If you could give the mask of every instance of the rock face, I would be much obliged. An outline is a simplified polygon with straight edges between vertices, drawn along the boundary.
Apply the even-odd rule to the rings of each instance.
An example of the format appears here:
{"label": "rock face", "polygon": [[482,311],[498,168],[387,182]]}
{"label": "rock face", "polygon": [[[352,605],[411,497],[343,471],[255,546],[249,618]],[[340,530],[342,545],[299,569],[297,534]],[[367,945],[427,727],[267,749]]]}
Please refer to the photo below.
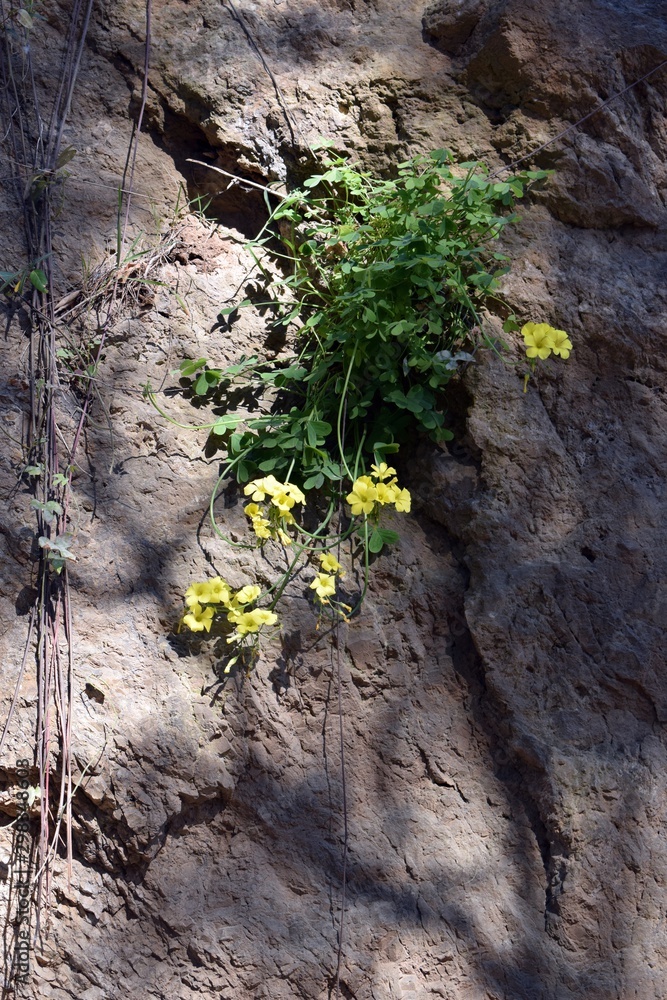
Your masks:
{"label": "rock face", "polygon": [[[506,0],[500,3],[444,2],[429,6],[423,20],[425,38],[450,56],[457,76],[495,123],[494,146],[511,160],[518,158],[522,137],[536,134],[536,123],[562,120],[565,126],[581,119],[664,60],[665,35],[655,10],[640,1],[624,5],[604,0],[583,7],[576,0],[553,3],[545,14],[537,17],[532,7],[521,0]],[[596,229],[626,225],[658,228],[665,215],[665,167],[661,160],[659,135],[664,133],[660,99],[654,101],[655,82],[658,76],[596,114],[584,130],[574,130],[564,143],[550,148],[546,160],[558,168],[548,201],[552,213],[563,222]]]}
{"label": "rock face", "polygon": [[[253,234],[264,217],[262,198],[185,161],[202,159],[259,182],[296,180],[308,170],[307,144],[323,134],[381,173],[411,152],[444,146],[498,168],[543,144],[667,58],[667,30],[655,3],[560,0],[543,13],[524,0],[422,4],[341,0],[225,4],[169,0],[154,5],[147,133],[140,142],[133,213],[135,231],[147,229],[149,199],[170,242],[154,301],[120,316],[107,345],[84,463],[76,478],[78,559],[72,576],[75,646],[75,856],[72,882],[57,872],[48,936],[32,957],[31,997],[60,999],[327,998],[335,981],[342,873],[342,796],[336,670],[340,654],[349,846],[340,996],[362,1000],[436,996],[454,1000],[661,1000],[665,981],[667,702],[663,651],[665,549],[659,511],[665,488],[665,191],[667,69],[663,68],[537,155],[537,163],[557,170],[506,240],[515,264],[505,292],[520,315],[568,329],[576,347],[569,361],[532,380],[525,395],[513,367],[488,356],[470,370],[452,400],[457,442],[446,451],[423,445],[400,468],[417,509],[400,523],[401,545],[375,563],[363,616],[341,630],[340,646],[317,632],[302,580],[285,605],[285,632],[248,679],[219,688],[214,648],[172,635],[186,585],[214,569],[235,585],[275,578],[277,565],[228,546],[202,520],[219,468],[203,454],[204,435],[167,424],[141,396],[147,378],[158,387],[184,355],[224,362],[266,346],[262,317],[248,312],[225,334],[217,313],[244,285],[251,260],[239,241],[190,214],[171,222],[179,184],[206,197],[225,226]],[[113,237],[115,192],[141,87],[143,8],[129,1],[97,7],[67,138],[79,151],[66,184],[56,243],[63,293],[76,285],[79,252],[92,256]],[[0,588],[2,698],[6,710],[20,663],[31,596],[33,526],[26,487],[13,488],[24,462],[17,444],[28,404],[20,323],[9,325],[0,388],[5,431]],[[35,683],[28,674],[4,750],[0,811],[15,816],[15,758],[34,754]],[[46,94],[69,14],[54,4],[34,41]],[[228,532],[240,532],[244,516],[228,493],[218,513]],[[62,433],[76,417],[77,394],[62,380]],[[7,259],[21,255],[18,214],[2,236]],[[164,403],[182,423],[198,420],[190,405],[178,396]],[[5,891],[11,889],[11,828],[1,840]],[[14,213],[8,185],[2,207]]]}

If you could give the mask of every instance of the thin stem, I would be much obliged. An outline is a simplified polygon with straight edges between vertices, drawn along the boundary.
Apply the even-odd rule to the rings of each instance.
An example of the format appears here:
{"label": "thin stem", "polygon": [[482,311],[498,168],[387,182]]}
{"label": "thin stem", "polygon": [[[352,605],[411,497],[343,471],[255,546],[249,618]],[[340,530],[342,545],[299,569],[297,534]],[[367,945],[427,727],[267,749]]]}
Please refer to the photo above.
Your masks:
{"label": "thin stem", "polygon": [[237,464],[241,462],[252,449],[255,444],[251,445],[225,466],[222,472],[219,476],[212,492],[209,507],[209,513],[211,522],[213,529],[218,536],[235,547],[250,548],[255,548],[255,546],[249,546],[242,543],[236,543],[227,538],[219,529],[215,518],[214,505],[217,498],[219,488],[224,479],[228,477],[230,473]]}
{"label": "thin stem", "polygon": [[335,627],[336,655],[336,674],[337,696],[339,727],[340,762],[343,822],[343,849],[341,897],[335,989],[337,999],[340,995],[340,977],[343,957],[346,907],[347,881],[347,865],[349,842],[349,833],[347,799],[346,769],[344,735],[344,721],[342,699],[341,656],[340,620],[337,619]]}
{"label": "thin stem", "polygon": [[[347,864],[349,837],[347,803],[347,796],[342,695],[340,617],[338,615],[335,626],[336,658],[336,678],[339,725],[340,765],[342,796],[343,822],[343,849],[341,903],[336,974],[336,997],[339,997],[340,987],[340,976],[343,956],[346,904],[347,880]],[[342,482],[339,482],[338,502],[339,522],[342,516]],[[342,427],[345,428],[347,417],[347,405],[346,400],[342,416]],[[337,559],[340,563],[341,549],[341,539],[338,540]]]}
{"label": "thin stem", "polygon": [[288,196],[258,183],[243,178],[217,166],[194,159],[187,158],[186,162],[198,165],[230,178],[237,182],[274,195],[282,200],[286,199]]}
{"label": "thin stem", "polygon": [[344,412],[346,411],[347,397],[347,391],[356,355],[358,344],[355,342],[345,380],[338,410],[336,430],[337,430],[337,441],[341,460],[347,474],[350,479],[354,478],[348,466],[343,447],[343,437],[342,428],[344,420]]}

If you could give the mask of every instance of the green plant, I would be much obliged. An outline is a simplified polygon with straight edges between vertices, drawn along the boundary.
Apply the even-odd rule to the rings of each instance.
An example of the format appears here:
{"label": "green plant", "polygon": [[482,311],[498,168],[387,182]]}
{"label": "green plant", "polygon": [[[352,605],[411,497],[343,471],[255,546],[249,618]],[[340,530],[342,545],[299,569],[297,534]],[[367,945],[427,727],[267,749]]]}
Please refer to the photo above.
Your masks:
{"label": "green plant", "polygon": [[[185,359],[178,370],[182,389],[199,405],[213,405],[215,419],[204,425],[210,432],[209,453],[225,448],[228,457],[210,504],[213,527],[224,538],[213,513],[217,488],[232,473],[253,501],[245,507],[258,544],[294,542],[288,532],[295,532],[295,554],[282,578],[262,597],[273,610],[303,554],[320,558],[320,569],[310,586],[321,609],[340,617],[353,609],[334,598],[340,565],[330,551],[355,535],[364,554],[365,580],[358,607],[366,590],[369,556],[398,539],[398,534],[381,522],[387,508],[410,511],[410,493],[400,488],[385,459],[418,432],[437,442],[452,438],[446,419],[446,388],[461,367],[472,362],[481,346],[498,352],[504,346],[485,333],[486,313],[492,307],[504,316],[504,332],[519,330],[514,314],[498,295],[499,278],[508,270],[508,258],[493,247],[504,228],[514,220],[513,205],[531,183],[546,179],[546,171],[528,171],[496,183],[480,163],[454,164],[450,154],[441,150],[399,164],[395,179],[378,180],[340,156],[325,152],[320,171],[305,181],[303,187],[283,197],[257,238],[248,244],[259,274],[260,295],[254,295],[253,305],[268,310],[270,326],[292,334],[295,352],[285,360],[271,361],[243,357],[237,364],[218,369],[205,358]],[[303,491],[317,491],[320,525],[309,533],[297,524],[290,508],[306,500]],[[201,632],[216,614],[200,603],[198,619],[186,614],[184,622]],[[234,399],[251,397],[260,415],[234,408]],[[222,310],[221,317],[231,317],[251,302],[247,299]],[[283,272],[277,279],[267,266],[267,257],[279,263]],[[163,414],[149,385],[145,392]],[[351,481],[351,490],[345,494],[344,481]]]}
{"label": "green plant", "polygon": [[73,542],[73,537],[71,533],[67,532],[66,533],[58,534],[52,538],[48,536],[40,536],[38,540],[38,544],[44,551],[50,568],[59,576],[68,561],[73,561],[77,558],[71,551],[71,546]]}
{"label": "green plant", "polygon": [[36,266],[29,265],[25,268],[15,271],[0,270],[0,293],[9,296],[22,294],[27,284],[42,294],[48,293],[48,281],[45,272]]}
{"label": "green plant", "polygon": [[[265,282],[272,327],[298,327],[296,356],[287,364],[252,364],[252,359],[223,370],[207,367],[204,359],[184,364],[183,375],[194,375],[193,364],[202,368],[193,384],[200,396],[224,382],[280,391],[280,402],[273,406],[274,419],[229,436],[229,457],[240,457],[235,473],[242,482],[264,471],[295,478],[307,488],[320,488],[358,470],[366,460],[392,452],[418,429],[436,441],[448,439],[443,391],[461,366],[470,363],[480,345],[496,347],[484,333],[483,311],[492,301],[503,308],[497,293],[499,277],[507,271],[507,257],[493,250],[493,243],[512,219],[511,208],[530,182],[544,179],[546,171],[528,171],[499,184],[489,179],[484,167],[476,162],[453,166],[450,154],[438,151],[400,164],[395,180],[377,180],[336,155],[326,155],[321,171],[280,202],[260,236],[249,245],[263,274],[262,256],[267,253],[285,262],[286,276]],[[506,309],[505,330],[518,328],[510,311]],[[286,253],[275,250],[276,225]],[[222,311],[223,317],[248,304],[247,300]]]}
{"label": "green plant", "polygon": [[33,498],[30,503],[31,507],[40,513],[44,522],[50,524],[58,517],[63,515],[63,507],[57,500],[51,500],[43,502]]}

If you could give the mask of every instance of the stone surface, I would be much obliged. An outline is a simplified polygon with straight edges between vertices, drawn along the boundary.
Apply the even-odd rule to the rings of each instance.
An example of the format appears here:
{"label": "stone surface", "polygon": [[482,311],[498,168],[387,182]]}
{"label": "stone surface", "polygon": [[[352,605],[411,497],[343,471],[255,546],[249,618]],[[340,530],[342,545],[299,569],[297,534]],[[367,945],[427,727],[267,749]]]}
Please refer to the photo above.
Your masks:
{"label": "stone surface", "polygon": [[[32,958],[31,997],[60,999],[328,998],[336,972],[343,836],[335,644],[318,630],[300,580],[285,603],[283,639],[267,650],[252,676],[219,688],[214,646],[173,636],[184,587],[213,568],[235,585],[272,578],[278,568],[214,537],[204,516],[219,464],[204,453],[205,434],[166,423],[141,396],[144,383],[163,386],[183,355],[226,362],[252,350],[269,351],[261,316],[249,311],[226,332],[217,314],[244,286],[251,263],[241,239],[263,222],[263,199],[185,161],[202,159],[260,182],[290,183],[308,171],[307,143],[324,134],[380,173],[411,152],[441,146],[500,165],[527,154],[667,57],[667,33],[654,4],[560,1],[543,14],[527,2],[395,4],[387,0],[221,4],[170,0],[154,6],[147,133],[139,145],[132,232],[176,233],[152,307],[128,309],[108,338],[84,459],[75,479],[77,564],[72,579],[75,639],[75,856],[72,882],[58,869],[48,936]],[[439,997],[449,1000],[659,1000],[664,996],[666,881],[665,818],[664,545],[660,507],[665,490],[664,229],[667,83],[664,69],[537,156],[558,171],[506,238],[515,265],[505,291],[519,314],[570,330],[576,348],[566,365],[553,364],[524,388],[514,369],[487,356],[470,370],[452,398],[456,442],[445,450],[423,445],[400,468],[415,498],[414,515],[400,520],[401,544],[374,564],[365,613],[341,632],[342,699],[350,842],[341,996],[358,1000]],[[56,232],[59,295],[78,285],[81,253],[94,264],[114,242],[116,192],[141,87],[143,5],[126,1],[97,8],[66,140],[77,147]],[[28,403],[24,335],[17,319],[7,327],[0,382],[3,430],[0,589],[2,707],[7,709],[22,655],[33,592],[34,529],[19,443]],[[16,815],[16,759],[34,751],[35,689],[30,660],[0,770],[0,815]],[[48,91],[69,8],[52,4],[34,44]],[[4,167],[2,259],[21,259],[20,226]],[[181,182],[191,196],[211,196],[222,227],[173,214]],[[0,890],[10,891],[12,827],[0,829]],[[67,436],[76,416],[77,396],[63,380],[60,425]],[[191,425],[199,415],[180,397],[159,396],[174,418]],[[243,519],[230,494],[219,510],[226,531],[241,533]]]}

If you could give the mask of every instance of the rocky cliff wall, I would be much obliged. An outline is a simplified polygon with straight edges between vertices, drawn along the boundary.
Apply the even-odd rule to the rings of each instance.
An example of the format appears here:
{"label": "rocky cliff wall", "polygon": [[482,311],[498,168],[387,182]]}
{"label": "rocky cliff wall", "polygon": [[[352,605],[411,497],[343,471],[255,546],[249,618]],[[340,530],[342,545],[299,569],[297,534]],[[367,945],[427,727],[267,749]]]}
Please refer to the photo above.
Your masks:
{"label": "rocky cliff wall", "polygon": [[[72,883],[58,871],[46,944],[34,954],[30,996],[53,999],[327,998],[335,980],[343,831],[334,648],[299,595],[290,603],[283,636],[247,680],[218,690],[209,646],[170,638],[185,586],[214,567],[234,585],[270,578],[276,567],[228,548],[201,521],[218,468],[203,455],[204,438],[164,423],[141,396],[147,378],[157,386],[185,353],[225,361],[266,345],[261,316],[248,313],[226,334],[216,319],[220,308],[243,284],[251,259],[225,227],[251,234],[262,219],[262,199],[185,162],[202,158],[261,183],[303,177],[307,143],[324,134],[380,173],[410,153],[443,146],[499,167],[544,143],[667,59],[667,31],[657,3],[559,0],[544,15],[524,0],[448,0],[429,6],[348,0],[154,3],[147,127],[139,146],[133,226],[178,233],[160,276],[187,303],[187,314],[165,293],[120,318],[108,342],[82,469],[76,476],[78,560],[72,574],[75,644],[75,857]],[[350,843],[341,996],[360,1000],[438,996],[453,1000],[658,1000],[664,996],[667,851],[664,844],[667,699],[663,649],[665,554],[660,512],[665,490],[665,182],[667,74],[662,69],[543,150],[535,162],[557,170],[547,189],[526,206],[506,243],[516,263],[505,291],[519,313],[569,330],[576,348],[566,366],[532,381],[526,394],[515,372],[492,357],[480,359],[458,389],[454,411],[459,436],[448,450],[423,445],[400,469],[416,500],[397,549],[376,562],[363,616],[342,630],[343,703]],[[116,189],[141,89],[143,7],[123,1],[96,8],[66,139],[77,148],[54,240],[63,294],[80,281],[80,255],[95,261],[113,238]],[[6,710],[25,643],[33,525],[25,489],[15,489],[27,396],[22,328],[17,320],[7,330],[0,388],[4,430],[1,596],[3,705]],[[34,750],[35,685],[27,675],[7,743],[2,808],[11,819],[15,777],[8,763]],[[52,5],[34,41],[47,94],[70,8]],[[212,198],[221,229],[189,216],[171,222],[179,185]],[[7,257],[21,255],[20,230],[6,186],[3,243]],[[76,418],[76,397],[63,388],[62,427]],[[239,531],[243,516],[230,498],[224,524]],[[176,397],[171,412],[189,422],[192,408]],[[11,829],[1,840],[9,864]]]}

